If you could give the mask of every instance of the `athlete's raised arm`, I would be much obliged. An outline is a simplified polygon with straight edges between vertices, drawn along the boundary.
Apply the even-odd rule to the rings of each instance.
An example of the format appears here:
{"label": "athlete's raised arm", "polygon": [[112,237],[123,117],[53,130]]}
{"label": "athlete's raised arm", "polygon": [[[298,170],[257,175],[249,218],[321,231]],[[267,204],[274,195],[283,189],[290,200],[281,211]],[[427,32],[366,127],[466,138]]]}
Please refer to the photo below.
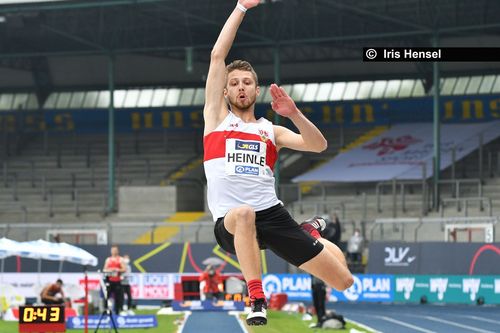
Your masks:
{"label": "athlete's raised arm", "polygon": [[206,83],[205,97],[204,116],[205,125],[204,132],[205,135],[213,131],[223,119],[228,111],[224,99],[224,90],[226,83],[226,75],[225,60],[232,45],[239,27],[247,10],[258,5],[259,0],[239,0],[235,8],[227,20],[221,31],[217,40],[212,49],[209,70]]}
{"label": "athlete's raised arm", "polygon": [[272,84],[270,88],[270,92],[273,100],[272,105],[273,110],[282,116],[289,118],[299,130],[300,134],[298,134],[282,126],[274,126],[276,142],[278,149],[285,147],[296,150],[302,151],[319,152],[324,151],[327,147],[327,142],[326,140],[318,128],[310,121],[303,114],[296,106],[293,100],[282,87],[278,87],[276,84]]}

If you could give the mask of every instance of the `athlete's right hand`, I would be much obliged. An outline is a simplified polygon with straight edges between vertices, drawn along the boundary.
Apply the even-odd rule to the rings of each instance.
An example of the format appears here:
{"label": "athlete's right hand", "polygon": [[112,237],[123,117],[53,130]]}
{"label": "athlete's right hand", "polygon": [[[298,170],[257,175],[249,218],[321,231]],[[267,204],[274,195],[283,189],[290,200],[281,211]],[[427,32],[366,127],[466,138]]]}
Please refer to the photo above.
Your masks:
{"label": "athlete's right hand", "polygon": [[257,6],[260,2],[260,0],[239,0],[238,2],[242,5],[247,9],[249,9]]}

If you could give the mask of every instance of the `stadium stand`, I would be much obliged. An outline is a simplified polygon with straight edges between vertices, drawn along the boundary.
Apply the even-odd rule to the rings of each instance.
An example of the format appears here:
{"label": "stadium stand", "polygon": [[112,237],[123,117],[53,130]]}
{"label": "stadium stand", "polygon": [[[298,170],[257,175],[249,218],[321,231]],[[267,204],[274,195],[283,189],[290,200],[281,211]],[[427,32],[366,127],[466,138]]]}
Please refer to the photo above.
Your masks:
{"label": "stadium stand", "polygon": [[[108,181],[108,152],[107,135],[51,135],[45,142],[43,137],[35,136],[14,154],[7,157],[3,163],[2,185],[0,191],[2,206],[10,207],[0,213],[2,220],[32,222],[48,221],[54,218],[57,221],[100,221],[107,212],[107,204],[106,200]],[[167,136],[161,133],[146,134],[142,133],[134,135],[118,135],[116,146],[116,180],[117,186],[159,185],[161,181],[183,164],[188,162],[200,152],[196,142],[190,133]]]}
{"label": "stadium stand", "polygon": [[[428,194],[423,200],[421,182],[414,182],[405,185],[402,193],[401,181],[396,183],[396,195],[393,195],[393,182],[377,183],[372,182],[364,183],[347,183],[317,184],[308,192],[302,191],[299,185],[291,185],[296,193],[301,192],[301,199],[288,204],[298,220],[314,214],[329,214],[334,211],[345,222],[351,226],[355,225],[355,221],[365,221],[367,230],[371,227],[369,222],[378,218],[455,217],[490,217],[498,215],[498,207],[500,203],[500,186],[498,165],[496,152],[500,149],[500,141],[498,139],[483,147],[482,158],[478,149],[441,173],[441,199],[440,206],[436,208],[431,207],[431,198]],[[443,231],[440,225],[435,229],[428,224],[420,233],[420,240],[443,240]],[[409,230],[407,235],[403,239],[414,239],[413,230]],[[396,240],[401,237],[399,228],[394,228]],[[386,231],[385,238],[391,238]]]}

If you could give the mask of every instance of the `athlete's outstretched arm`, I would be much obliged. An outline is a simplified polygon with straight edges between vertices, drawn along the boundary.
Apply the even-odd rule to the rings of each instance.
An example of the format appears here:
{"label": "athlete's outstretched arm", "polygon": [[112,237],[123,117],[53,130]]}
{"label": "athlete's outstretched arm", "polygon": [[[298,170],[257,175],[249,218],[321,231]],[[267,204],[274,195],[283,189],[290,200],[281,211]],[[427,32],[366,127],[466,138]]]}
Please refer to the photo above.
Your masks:
{"label": "athlete's outstretched arm", "polygon": [[225,74],[225,60],[232,45],[239,27],[245,14],[245,11],[258,5],[259,0],[239,0],[237,5],[227,20],[221,31],[217,40],[212,49],[209,70],[206,83],[204,115],[205,125],[205,135],[214,130],[225,115],[227,110],[224,100]]}
{"label": "athlete's outstretched arm", "polygon": [[273,100],[271,104],[274,111],[283,116],[289,118],[299,130],[300,134],[295,133],[287,128],[280,126],[274,126],[276,141],[278,149],[284,147],[296,150],[304,151],[319,152],[324,151],[327,147],[327,141],[317,127],[305,117],[301,111],[296,106],[293,100],[282,87],[278,87],[276,84],[272,84],[270,88],[270,92]]}

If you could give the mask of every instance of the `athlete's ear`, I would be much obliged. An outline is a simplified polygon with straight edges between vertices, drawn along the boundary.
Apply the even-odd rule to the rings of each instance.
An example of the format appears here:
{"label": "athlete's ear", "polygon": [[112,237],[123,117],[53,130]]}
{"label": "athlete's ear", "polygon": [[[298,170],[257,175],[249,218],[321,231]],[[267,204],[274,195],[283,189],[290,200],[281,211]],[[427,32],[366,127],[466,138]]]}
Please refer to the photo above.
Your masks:
{"label": "athlete's ear", "polygon": [[256,89],[256,95],[259,96],[260,94],[260,86],[257,86]]}
{"label": "athlete's ear", "polygon": [[225,99],[227,96],[228,92],[227,88],[224,88],[223,92]]}

